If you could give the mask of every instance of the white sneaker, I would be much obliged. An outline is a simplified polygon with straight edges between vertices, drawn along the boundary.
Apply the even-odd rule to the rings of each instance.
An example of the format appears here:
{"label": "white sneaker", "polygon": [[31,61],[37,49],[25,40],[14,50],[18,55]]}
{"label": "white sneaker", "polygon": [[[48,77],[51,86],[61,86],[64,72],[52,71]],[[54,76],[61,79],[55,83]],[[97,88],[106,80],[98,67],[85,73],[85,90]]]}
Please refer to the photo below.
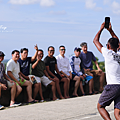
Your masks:
{"label": "white sneaker", "polygon": [[45,101],[44,100],[40,100],[41,103]]}
{"label": "white sneaker", "polygon": [[4,106],[0,105],[0,110],[4,108]]}
{"label": "white sneaker", "polygon": [[19,103],[15,102],[15,103],[10,105],[10,107],[16,107],[21,105],[23,103]]}

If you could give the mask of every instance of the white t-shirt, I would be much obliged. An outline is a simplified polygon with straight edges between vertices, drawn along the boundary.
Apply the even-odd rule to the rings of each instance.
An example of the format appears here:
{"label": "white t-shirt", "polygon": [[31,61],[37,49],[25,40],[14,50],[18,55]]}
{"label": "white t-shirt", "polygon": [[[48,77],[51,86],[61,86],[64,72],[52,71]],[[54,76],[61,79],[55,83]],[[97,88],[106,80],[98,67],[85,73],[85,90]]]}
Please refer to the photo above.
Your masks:
{"label": "white t-shirt", "polygon": [[18,80],[19,80],[19,76],[20,68],[18,61],[17,63],[12,59],[8,61],[7,64],[6,69],[6,73],[8,76],[7,71],[11,71],[14,77]]}
{"label": "white t-shirt", "polygon": [[71,71],[70,66],[69,59],[64,56],[63,58],[60,54],[57,56],[56,55],[57,62],[57,66],[59,70],[59,71],[63,71],[65,74],[70,75],[69,71],[70,72]]}
{"label": "white t-shirt", "polygon": [[107,84],[120,84],[120,52],[115,53],[114,51],[110,50],[109,50],[106,48],[102,47],[102,52],[103,56],[105,59],[105,66],[106,76]]}

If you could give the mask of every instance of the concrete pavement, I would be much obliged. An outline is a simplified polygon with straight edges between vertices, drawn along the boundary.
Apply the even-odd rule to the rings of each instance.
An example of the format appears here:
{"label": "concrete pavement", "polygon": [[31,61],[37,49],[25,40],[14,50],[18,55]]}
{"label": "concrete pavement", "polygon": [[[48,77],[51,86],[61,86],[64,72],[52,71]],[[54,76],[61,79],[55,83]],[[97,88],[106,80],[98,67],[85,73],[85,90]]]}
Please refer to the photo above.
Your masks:
{"label": "concrete pavement", "polygon": [[[102,120],[102,119],[97,110],[97,104],[100,94],[96,94],[98,95],[93,95],[89,96],[79,97],[54,101],[40,103],[36,103],[34,104],[28,105],[12,108],[5,109],[0,111],[0,120]],[[107,109],[108,109],[110,114],[111,114],[112,120],[116,120],[115,119],[113,114],[114,108],[113,102]]]}

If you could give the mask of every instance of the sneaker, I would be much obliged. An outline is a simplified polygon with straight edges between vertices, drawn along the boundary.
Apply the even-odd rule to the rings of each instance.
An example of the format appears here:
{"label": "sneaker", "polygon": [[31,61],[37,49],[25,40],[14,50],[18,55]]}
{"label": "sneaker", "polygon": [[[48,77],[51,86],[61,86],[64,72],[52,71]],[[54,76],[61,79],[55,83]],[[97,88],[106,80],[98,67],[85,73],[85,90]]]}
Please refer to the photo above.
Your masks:
{"label": "sneaker", "polygon": [[4,106],[0,105],[0,110],[4,108]]}
{"label": "sneaker", "polygon": [[41,103],[45,101],[44,100],[40,100]]}
{"label": "sneaker", "polygon": [[21,103],[19,103],[15,102],[14,104],[10,104],[10,107],[16,107],[21,105]]}

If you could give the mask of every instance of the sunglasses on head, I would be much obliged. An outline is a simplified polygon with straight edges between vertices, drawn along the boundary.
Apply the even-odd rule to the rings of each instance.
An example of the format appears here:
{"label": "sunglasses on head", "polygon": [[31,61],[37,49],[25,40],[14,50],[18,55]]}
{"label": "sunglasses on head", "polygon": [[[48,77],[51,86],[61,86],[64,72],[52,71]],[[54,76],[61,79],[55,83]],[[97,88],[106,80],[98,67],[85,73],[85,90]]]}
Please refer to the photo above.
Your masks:
{"label": "sunglasses on head", "polygon": [[65,51],[67,49],[60,49],[61,51]]}

